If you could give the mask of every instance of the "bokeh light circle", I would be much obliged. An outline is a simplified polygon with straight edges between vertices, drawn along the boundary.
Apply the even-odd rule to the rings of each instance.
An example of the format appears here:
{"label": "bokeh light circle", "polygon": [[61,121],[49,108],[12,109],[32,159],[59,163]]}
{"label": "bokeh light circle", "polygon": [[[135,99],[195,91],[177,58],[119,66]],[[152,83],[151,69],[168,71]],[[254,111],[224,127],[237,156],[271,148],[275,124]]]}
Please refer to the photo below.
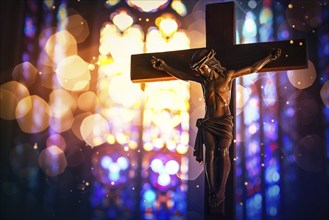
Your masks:
{"label": "bokeh light circle", "polygon": [[61,24],[62,28],[65,29],[76,39],[77,43],[80,43],[84,41],[89,35],[89,27],[87,22],[82,16],[78,14],[74,14],[64,19]]}
{"label": "bokeh light circle", "polygon": [[[58,64],[65,58],[69,56],[72,56],[77,54],[77,44],[76,40],[68,31],[64,30],[62,31],[57,32],[49,37],[45,45],[45,49],[46,55],[45,53],[43,57],[46,59],[50,58],[50,60],[55,63],[53,64]],[[43,63],[52,63],[48,61],[46,62]]]}
{"label": "bokeh light circle", "polygon": [[107,121],[104,117],[99,114],[92,114],[94,115],[87,116],[83,121],[80,128],[80,131],[84,141],[89,145],[93,147],[100,145],[106,142],[108,133],[109,135],[109,125]]}
{"label": "bokeh light circle", "polygon": [[28,88],[34,82],[38,71],[34,65],[29,62],[24,62],[20,64],[16,65],[12,73],[12,75],[13,79],[27,86]]}
{"label": "bokeh light circle", "polygon": [[313,134],[306,136],[302,138],[294,149],[293,153],[295,161],[299,167],[307,171],[315,172],[319,172],[323,170],[325,167],[325,153],[324,142],[320,136]]}
{"label": "bokeh light circle", "polygon": [[10,81],[6,83],[5,83],[0,86],[0,104],[1,102],[0,109],[0,118],[8,120],[11,120],[16,119],[15,111],[19,102],[20,101],[24,98],[29,97],[30,94],[27,88],[22,84],[16,81]]}
{"label": "bokeh light circle", "polygon": [[42,171],[47,175],[52,177],[60,174],[63,173],[66,168],[67,164],[66,158],[64,153],[58,146],[54,145],[53,145],[49,147],[48,147],[41,151],[41,152],[38,159],[39,165]]}
{"label": "bokeh light circle", "polygon": [[113,146],[107,146],[105,147],[99,147],[99,150],[92,155],[93,174],[97,180],[113,190],[120,190],[125,184],[129,183],[129,179],[134,177],[135,174],[134,167],[136,168],[136,162],[133,158],[129,158],[124,155],[124,152],[121,147],[117,148]]}
{"label": "bokeh light circle", "polygon": [[308,61],[308,68],[304,69],[296,70],[291,70],[287,71],[287,75],[290,82],[293,86],[299,89],[304,89],[309,87],[312,86],[315,81],[316,77],[316,71],[313,63],[309,60]]}
{"label": "bokeh light circle", "polygon": [[45,130],[49,125],[49,105],[40,97],[36,95],[32,95],[34,96],[29,96],[21,100],[17,105],[15,113],[17,120],[19,126],[22,131],[28,133],[37,133]]}
{"label": "bokeh light circle", "polygon": [[88,91],[81,94],[78,99],[78,106],[82,111],[89,112],[87,111],[93,112],[99,101],[98,98],[95,93],[91,91]]}
{"label": "bokeh light circle", "polygon": [[76,137],[81,140],[83,140],[83,138],[81,134],[80,128],[82,123],[85,118],[93,114],[89,112],[85,112],[87,113],[83,113],[76,116],[75,117],[73,121],[71,129]]}
{"label": "bokeh light circle", "polygon": [[75,110],[76,102],[75,98],[67,91],[63,89],[56,89],[52,91],[49,96],[49,102],[50,112],[51,116],[56,117],[60,117],[64,115],[71,110]]}
{"label": "bokeh light circle", "polygon": [[325,82],[320,91],[321,98],[326,107],[329,108],[329,81],[328,81],[326,82]]}
{"label": "bokeh light circle", "polygon": [[63,136],[59,134],[53,134],[48,137],[46,142],[46,146],[49,147],[54,145],[59,147],[62,151],[65,151],[66,147],[66,142]]}
{"label": "bokeh light circle", "polygon": [[74,120],[73,114],[71,110],[69,108],[64,114],[58,117],[56,116],[50,116],[49,123],[50,128],[56,132],[59,133],[69,130],[72,126],[72,124]]}
{"label": "bokeh light circle", "polygon": [[76,55],[72,55],[74,56],[69,56],[65,58],[59,63],[57,67],[56,72],[57,79],[60,85],[65,89],[73,91],[79,91],[84,90],[88,88],[91,77],[88,65],[83,59]]}

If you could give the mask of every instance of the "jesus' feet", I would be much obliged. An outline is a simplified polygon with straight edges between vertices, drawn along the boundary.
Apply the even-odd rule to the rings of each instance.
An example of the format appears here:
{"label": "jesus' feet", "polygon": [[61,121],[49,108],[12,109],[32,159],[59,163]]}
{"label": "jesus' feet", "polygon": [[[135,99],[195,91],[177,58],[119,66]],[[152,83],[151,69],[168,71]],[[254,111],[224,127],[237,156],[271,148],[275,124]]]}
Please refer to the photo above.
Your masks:
{"label": "jesus' feet", "polygon": [[210,194],[209,197],[209,204],[210,214],[214,215],[223,216],[224,216],[225,210],[224,204],[224,200],[219,200],[216,195],[217,194]]}

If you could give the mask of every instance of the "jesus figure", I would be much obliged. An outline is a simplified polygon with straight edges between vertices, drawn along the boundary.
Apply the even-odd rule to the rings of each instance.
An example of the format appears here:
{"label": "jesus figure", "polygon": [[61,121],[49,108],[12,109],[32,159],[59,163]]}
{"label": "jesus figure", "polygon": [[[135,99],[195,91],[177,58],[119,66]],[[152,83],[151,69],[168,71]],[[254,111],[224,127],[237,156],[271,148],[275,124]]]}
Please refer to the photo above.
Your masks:
{"label": "jesus figure", "polygon": [[[198,162],[202,163],[204,161],[205,170],[207,182],[209,186],[209,205],[211,214],[224,215],[225,188],[231,164],[229,156],[229,148],[233,139],[233,117],[231,114],[229,106],[231,99],[231,92],[233,80],[239,77],[249,74],[257,72],[270,62],[279,58],[281,54],[281,49],[275,48],[270,52],[268,56],[256,62],[254,65],[237,70],[228,70],[222,66],[218,59],[215,59],[215,50],[203,49],[197,50],[193,55],[191,59],[191,72],[182,72],[168,65],[164,60],[152,56],[151,63],[153,68],[166,72],[170,75],[180,80],[197,82],[201,84],[203,92],[206,109],[204,118],[197,120],[198,131],[195,143],[193,154]],[[205,147],[205,158],[203,158],[203,144]]]}

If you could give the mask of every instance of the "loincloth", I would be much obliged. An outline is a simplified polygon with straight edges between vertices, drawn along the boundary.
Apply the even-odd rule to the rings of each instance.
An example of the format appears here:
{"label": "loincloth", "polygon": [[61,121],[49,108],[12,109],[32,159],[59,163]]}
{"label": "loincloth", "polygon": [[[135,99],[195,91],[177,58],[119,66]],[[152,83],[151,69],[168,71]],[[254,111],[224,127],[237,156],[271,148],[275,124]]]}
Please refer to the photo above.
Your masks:
{"label": "loincloth", "polygon": [[220,138],[224,138],[230,141],[234,140],[233,139],[233,116],[229,115],[220,118],[210,119],[198,119],[196,123],[198,130],[195,142],[194,150],[193,154],[198,162],[202,162],[203,160],[203,143],[204,145],[203,129],[205,129],[216,136]]}

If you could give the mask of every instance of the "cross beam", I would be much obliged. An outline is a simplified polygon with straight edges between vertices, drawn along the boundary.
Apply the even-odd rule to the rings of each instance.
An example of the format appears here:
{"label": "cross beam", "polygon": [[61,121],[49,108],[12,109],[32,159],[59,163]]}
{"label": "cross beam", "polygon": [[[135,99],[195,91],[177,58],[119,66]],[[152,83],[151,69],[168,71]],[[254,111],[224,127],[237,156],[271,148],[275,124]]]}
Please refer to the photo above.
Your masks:
{"label": "cross beam", "polygon": [[[228,69],[237,69],[251,65],[256,61],[266,57],[273,47],[278,47],[282,49],[282,56],[275,62],[271,62],[262,69],[261,72],[286,70],[307,68],[306,42],[303,39],[246,44],[235,44],[235,10],[233,2],[221,3],[206,5],[206,48],[215,49],[217,56],[223,65]],[[198,49],[194,49],[158,53],[140,54],[131,56],[131,80],[134,82],[148,82],[174,79],[164,72],[154,70],[150,64],[151,57],[155,55],[159,58],[164,59],[170,66],[178,66],[183,71],[191,71],[189,68],[189,62],[192,55]]]}

